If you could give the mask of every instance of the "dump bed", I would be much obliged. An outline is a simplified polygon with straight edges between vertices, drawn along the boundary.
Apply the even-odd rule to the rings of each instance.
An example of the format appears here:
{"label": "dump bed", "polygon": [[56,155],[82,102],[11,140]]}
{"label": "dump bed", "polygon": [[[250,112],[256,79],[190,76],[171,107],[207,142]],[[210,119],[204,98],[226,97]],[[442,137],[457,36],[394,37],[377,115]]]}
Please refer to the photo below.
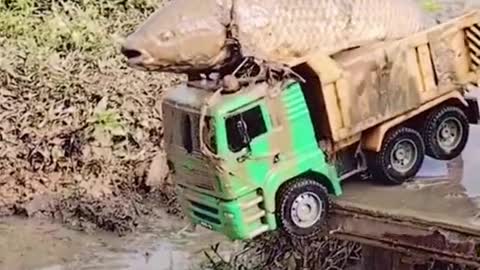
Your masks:
{"label": "dump bed", "polygon": [[363,132],[385,121],[406,113],[444,95],[461,90],[468,83],[476,83],[480,52],[480,18],[478,10],[409,37],[397,41],[376,43],[329,57],[320,53],[309,58],[305,63],[318,76],[321,83],[320,96],[322,106],[316,106],[322,112],[318,115],[324,115],[322,121],[327,121],[328,135],[334,142],[357,137]]}

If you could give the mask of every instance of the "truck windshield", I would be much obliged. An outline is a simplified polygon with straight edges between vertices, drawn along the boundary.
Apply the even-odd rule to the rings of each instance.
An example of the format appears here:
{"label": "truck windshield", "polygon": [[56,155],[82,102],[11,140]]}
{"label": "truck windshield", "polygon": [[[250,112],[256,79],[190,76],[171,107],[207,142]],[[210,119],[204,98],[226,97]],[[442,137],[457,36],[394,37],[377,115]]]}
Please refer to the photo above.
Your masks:
{"label": "truck windshield", "polygon": [[245,122],[248,136],[249,136],[250,140],[254,140],[257,137],[267,132],[265,121],[262,114],[260,105],[238,114],[229,117],[226,120],[227,137],[229,148],[234,153],[238,152],[248,145],[243,142],[242,135],[237,127],[237,123],[242,120]]}
{"label": "truck windshield", "polygon": [[217,154],[217,147],[215,133],[214,122],[212,118],[213,117],[207,116],[205,118],[205,123],[202,136],[203,136],[203,141],[205,145],[212,153]]}

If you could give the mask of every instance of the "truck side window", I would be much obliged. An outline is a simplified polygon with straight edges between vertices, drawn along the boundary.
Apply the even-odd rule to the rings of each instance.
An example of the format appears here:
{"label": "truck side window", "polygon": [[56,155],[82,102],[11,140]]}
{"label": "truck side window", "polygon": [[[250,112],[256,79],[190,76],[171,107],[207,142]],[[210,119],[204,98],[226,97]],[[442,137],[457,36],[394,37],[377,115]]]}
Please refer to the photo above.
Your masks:
{"label": "truck side window", "polygon": [[206,115],[205,120],[205,125],[203,131],[203,140],[206,146],[212,153],[217,154],[217,149],[215,133],[214,121],[213,121],[212,117]]}
{"label": "truck side window", "polygon": [[239,133],[236,125],[238,121],[242,119],[242,117],[245,122],[247,127],[247,132],[251,140],[267,132],[265,121],[264,121],[260,106],[257,106],[253,108],[239,114],[227,118],[226,122],[227,136],[229,147],[232,152],[238,152],[246,146],[242,141],[242,137]]}
{"label": "truck side window", "polygon": [[188,153],[191,153],[193,150],[193,144],[191,130],[191,120],[189,116],[190,115],[185,115],[183,121],[184,119],[183,128],[183,132],[182,136],[183,140],[183,145],[185,149]]}

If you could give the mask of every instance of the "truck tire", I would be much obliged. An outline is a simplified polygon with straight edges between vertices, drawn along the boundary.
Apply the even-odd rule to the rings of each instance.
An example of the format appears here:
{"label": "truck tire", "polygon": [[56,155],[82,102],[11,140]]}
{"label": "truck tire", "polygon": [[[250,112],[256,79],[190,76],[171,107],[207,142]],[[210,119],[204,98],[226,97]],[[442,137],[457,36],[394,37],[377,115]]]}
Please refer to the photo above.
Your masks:
{"label": "truck tire", "polygon": [[295,238],[308,238],[319,233],[322,229],[330,208],[330,203],[327,189],[320,183],[316,181],[304,178],[299,178],[288,183],[280,189],[277,204],[278,222],[282,230]]}
{"label": "truck tire", "polygon": [[452,160],[461,154],[467,144],[469,133],[469,122],[467,117],[463,110],[455,106],[447,106],[434,111],[427,116],[425,123],[425,127],[423,131],[423,137],[426,149],[426,154],[431,157],[440,160]]}
{"label": "truck tire", "polygon": [[413,129],[405,127],[400,127],[387,133],[385,137],[381,148],[378,153],[369,153],[368,162],[370,174],[375,180],[380,181],[386,184],[395,185],[399,185],[415,177],[422,165],[425,158],[425,146],[420,133]]}

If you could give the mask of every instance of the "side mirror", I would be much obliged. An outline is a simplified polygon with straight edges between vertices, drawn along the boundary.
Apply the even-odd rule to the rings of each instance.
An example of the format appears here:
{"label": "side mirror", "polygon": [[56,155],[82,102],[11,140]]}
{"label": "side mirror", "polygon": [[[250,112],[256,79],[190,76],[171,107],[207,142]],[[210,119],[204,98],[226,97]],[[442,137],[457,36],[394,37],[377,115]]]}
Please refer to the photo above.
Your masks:
{"label": "side mirror", "polygon": [[250,142],[251,144],[251,139],[248,134],[246,122],[243,119],[239,119],[236,124],[237,131],[241,138],[242,142],[242,146],[246,148],[246,153],[236,159],[240,163],[241,163],[248,159],[251,153]]}
{"label": "side mirror", "polygon": [[251,139],[248,134],[247,127],[247,126],[244,120],[243,119],[239,119],[241,120],[237,121],[236,125],[238,132],[241,137],[243,145],[248,146],[250,145]]}

